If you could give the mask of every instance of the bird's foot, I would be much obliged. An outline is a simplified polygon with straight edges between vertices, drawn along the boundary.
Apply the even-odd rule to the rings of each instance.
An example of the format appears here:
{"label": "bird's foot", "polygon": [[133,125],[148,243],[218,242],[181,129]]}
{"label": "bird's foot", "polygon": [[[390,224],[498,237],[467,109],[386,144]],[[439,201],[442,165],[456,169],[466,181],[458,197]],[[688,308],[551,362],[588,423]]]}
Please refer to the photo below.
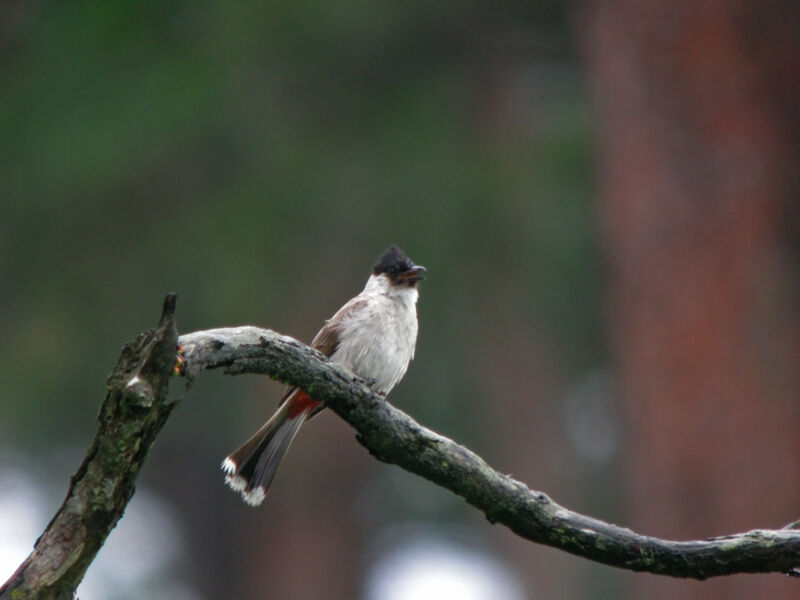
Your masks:
{"label": "bird's foot", "polygon": [[172,373],[173,376],[178,376],[182,374],[184,369],[185,360],[183,356],[184,350],[182,346],[178,345],[176,352],[176,362],[173,368]]}

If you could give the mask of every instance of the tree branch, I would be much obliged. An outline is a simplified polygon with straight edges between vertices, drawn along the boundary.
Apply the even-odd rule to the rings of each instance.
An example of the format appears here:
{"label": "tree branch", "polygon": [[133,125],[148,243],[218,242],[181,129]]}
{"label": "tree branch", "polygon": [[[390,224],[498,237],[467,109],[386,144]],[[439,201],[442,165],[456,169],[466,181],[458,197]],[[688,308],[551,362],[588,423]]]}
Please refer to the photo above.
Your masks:
{"label": "tree branch", "polygon": [[174,319],[176,295],[166,296],[159,326],[142,334],[124,346],[117,364],[109,375],[106,395],[98,416],[98,430],[83,462],[71,480],[65,500],[35,545],[33,551],[6,583],[0,589],[0,600],[15,599],[59,600],[73,596],[88,567],[123,513],[135,489],[135,480],[151,446],[175,405],[166,401],[167,388],[176,357],[177,332]]}
{"label": "tree branch", "polygon": [[642,535],[621,527],[571,511],[555,503],[544,493],[531,490],[522,483],[493,469],[480,457],[468,449],[422,426],[370,390],[362,380],[296,340],[267,330],[246,326],[195,332],[180,337],[179,342],[184,347],[185,373],[192,380],[204,369],[223,368],[226,374],[258,373],[301,387],[315,397],[326,401],[327,406],[356,429],[358,441],[380,460],[397,465],[452,491],[483,512],[491,523],[501,523],[521,537],[615,567],[675,577],[700,579],[737,573],[759,573],[776,572],[797,576],[800,563],[800,529],[758,530],[699,541],[670,541]]}
{"label": "tree branch", "polygon": [[176,342],[184,347],[183,373],[191,382],[205,369],[223,368],[226,374],[260,373],[307,390],[357,430],[357,440],[379,459],[402,467],[456,493],[484,513],[491,523],[502,523],[518,535],[607,565],[662,575],[700,579],[727,574],[777,572],[800,576],[800,532],[795,521],[780,530],[757,530],[708,540],[677,542],[649,537],[560,507],[546,495],[496,471],[472,451],[424,427],[371,391],[364,381],[294,339],[252,326],[201,331],[177,337],[174,319],[175,295],[166,297],[160,325],[126,344],[108,379],[106,397],[100,409],[98,430],[81,466],[71,480],[65,500],[28,557],[0,590],[0,599],[71,599],[85,572],[132,498],[135,480],[151,446],[175,405],[166,401],[169,377],[176,360]]}

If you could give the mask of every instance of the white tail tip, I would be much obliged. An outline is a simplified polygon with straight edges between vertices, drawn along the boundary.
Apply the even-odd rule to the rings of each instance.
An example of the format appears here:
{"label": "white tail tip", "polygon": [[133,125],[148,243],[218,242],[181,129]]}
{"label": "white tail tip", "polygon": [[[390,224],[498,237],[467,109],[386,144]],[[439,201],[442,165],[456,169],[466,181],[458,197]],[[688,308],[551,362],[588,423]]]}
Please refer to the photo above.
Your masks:
{"label": "white tail tip", "polygon": [[221,469],[228,475],[232,475],[236,473],[237,467],[236,463],[229,457],[226,457],[221,465]]}
{"label": "white tail tip", "polygon": [[265,497],[265,490],[260,486],[248,491],[245,490],[248,482],[245,478],[240,475],[236,474],[237,466],[235,462],[228,456],[221,464],[221,468],[225,473],[225,483],[233,490],[240,493],[246,503],[252,506],[257,506],[261,504]]}
{"label": "white tail tip", "polygon": [[225,482],[230,488],[236,492],[240,492],[244,494],[244,490],[248,482],[243,477],[236,475],[226,475]]}
{"label": "white tail tip", "polygon": [[265,497],[265,492],[263,488],[259,486],[249,491],[242,491],[242,497],[246,503],[252,506],[257,506],[261,504]]}
{"label": "white tail tip", "polygon": [[225,482],[232,489],[237,492],[242,492],[246,486],[247,482],[244,477],[236,474],[237,466],[235,462],[228,456],[221,464],[221,469],[226,473]]}

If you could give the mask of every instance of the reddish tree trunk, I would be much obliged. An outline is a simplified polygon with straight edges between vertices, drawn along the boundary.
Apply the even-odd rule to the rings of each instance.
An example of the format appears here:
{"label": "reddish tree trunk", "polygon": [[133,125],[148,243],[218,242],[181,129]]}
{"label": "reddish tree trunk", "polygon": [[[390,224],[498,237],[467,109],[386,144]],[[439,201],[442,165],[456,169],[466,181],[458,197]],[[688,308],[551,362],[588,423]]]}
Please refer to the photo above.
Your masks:
{"label": "reddish tree trunk", "polygon": [[[797,260],[790,252],[799,214],[789,201],[796,187],[797,108],[790,103],[800,80],[795,8],[789,2],[781,7],[752,2],[602,0],[596,3],[584,31],[593,91],[600,115],[601,209],[611,280],[611,326],[629,429],[624,461],[632,528],[663,537],[698,538],[758,527],[777,527],[800,516],[800,351]],[[634,598],[797,598],[797,582],[768,577],[735,577],[703,584],[636,577]]]}

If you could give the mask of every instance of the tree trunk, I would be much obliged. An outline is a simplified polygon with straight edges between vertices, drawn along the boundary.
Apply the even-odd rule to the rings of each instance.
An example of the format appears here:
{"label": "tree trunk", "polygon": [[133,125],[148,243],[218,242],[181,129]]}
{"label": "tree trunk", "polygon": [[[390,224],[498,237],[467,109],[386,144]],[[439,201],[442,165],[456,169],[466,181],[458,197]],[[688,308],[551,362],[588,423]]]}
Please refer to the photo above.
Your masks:
{"label": "tree trunk", "polygon": [[[800,352],[797,255],[790,251],[798,232],[798,210],[789,204],[796,191],[798,129],[796,100],[800,59],[796,8],[755,2],[647,2],[604,0],[595,3],[583,30],[594,97],[600,113],[601,211],[611,282],[611,329],[629,427],[627,448],[623,456],[632,527],[657,535],[697,537],[790,520],[800,502]],[[794,598],[797,590],[783,578],[756,579],[739,576],[697,586],[673,581],[636,578],[631,597],[666,598]]]}

